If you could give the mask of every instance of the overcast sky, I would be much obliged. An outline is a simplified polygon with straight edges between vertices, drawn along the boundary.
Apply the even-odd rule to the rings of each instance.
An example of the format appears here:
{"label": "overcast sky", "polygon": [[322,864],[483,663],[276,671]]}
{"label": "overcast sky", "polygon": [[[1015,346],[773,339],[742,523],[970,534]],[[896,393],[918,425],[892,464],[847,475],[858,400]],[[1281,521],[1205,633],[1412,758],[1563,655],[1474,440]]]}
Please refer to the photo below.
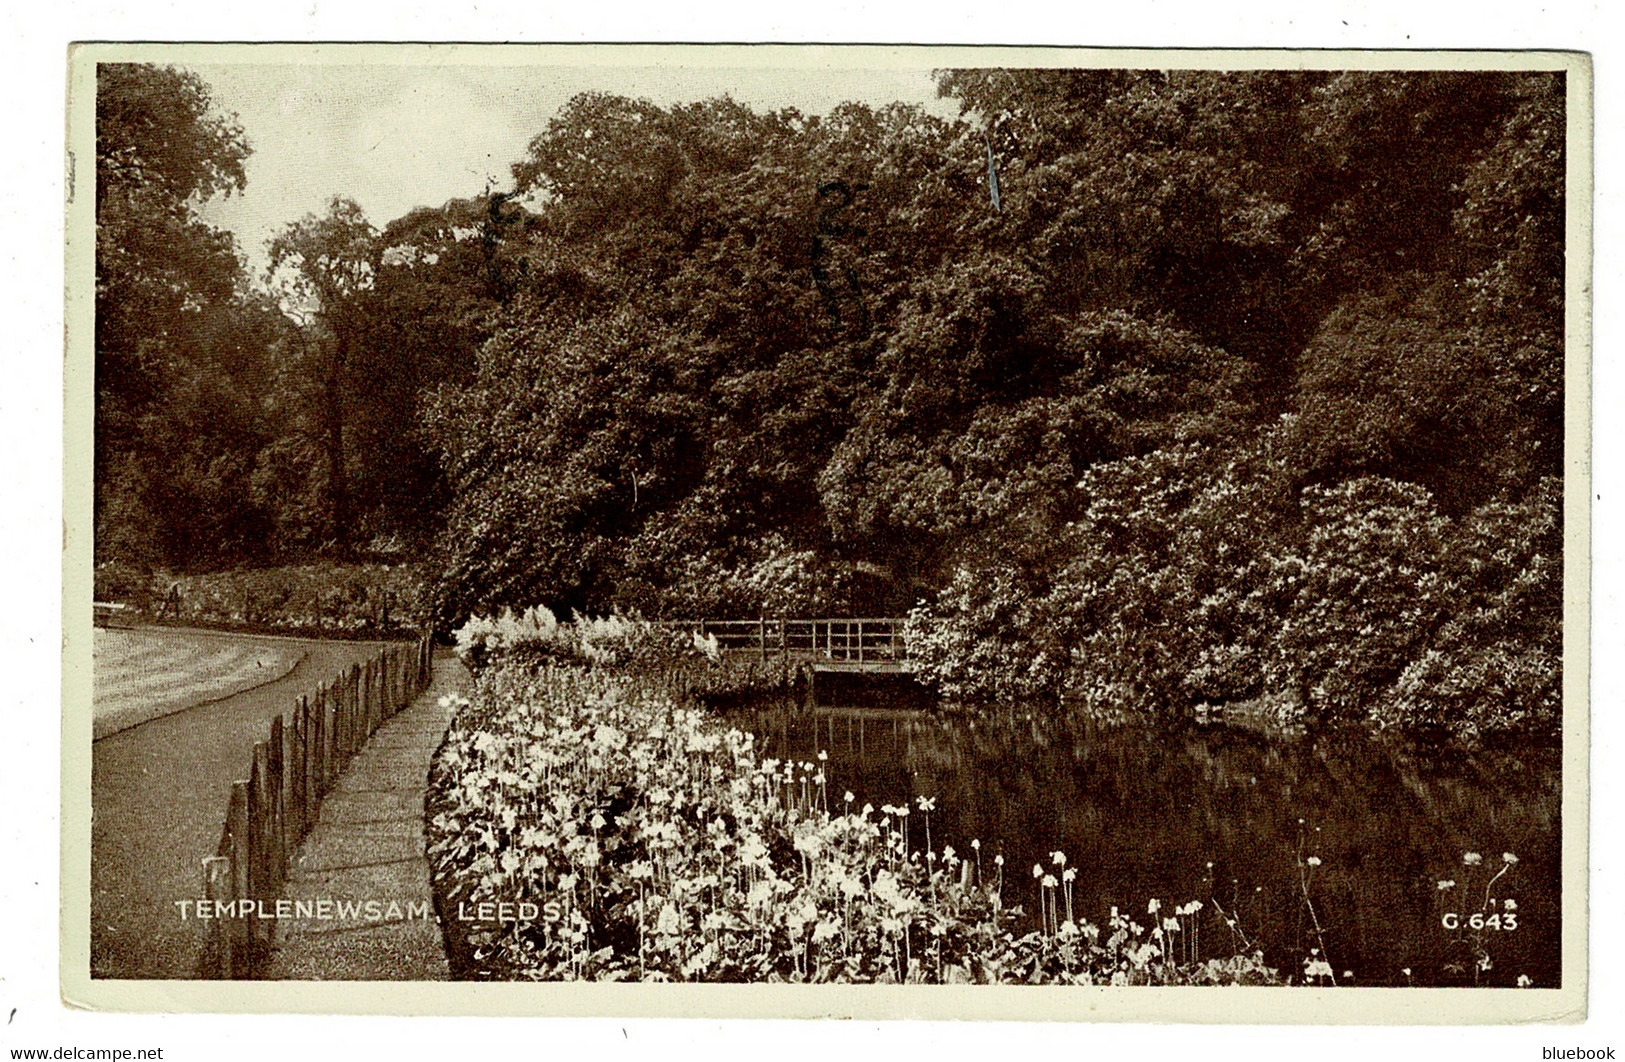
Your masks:
{"label": "overcast sky", "polygon": [[245,193],[207,203],[203,214],[210,222],[233,231],[256,277],[265,270],[265,242],[286,223],[323,209],[332,195],[350,195],[378,228],[414,208],[481,193],[490,180],[500,187],[510,185],[509,167],[568,100],[582,91],[605,90],[667,105],[727,94],[760,110],[794,106],[806,113],[824,113],[847,99],[879,104],[897,100],[919,103],[946,117],[957,112],[955,103],[937,99],[929,70],[843,70],[833,76],[807,70],[720,69],[669,65],[637,68],[342,65],[282,64],[186,65],[209,83],[219,110],[237,115],[252,146]]}

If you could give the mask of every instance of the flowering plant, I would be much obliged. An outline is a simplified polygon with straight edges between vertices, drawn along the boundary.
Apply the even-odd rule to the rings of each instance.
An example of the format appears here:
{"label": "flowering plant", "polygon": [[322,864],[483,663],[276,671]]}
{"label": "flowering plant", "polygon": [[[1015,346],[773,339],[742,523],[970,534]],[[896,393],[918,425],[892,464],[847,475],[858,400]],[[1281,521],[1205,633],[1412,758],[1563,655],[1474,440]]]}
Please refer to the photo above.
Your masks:
{"label": "flowering plant", "polygon": [[1022,932],[1022,907],[1007,901],[1002,858],[984,867],[978,843],[971,859],[930,847],[931,798],[910,807],[860,808],[850,793],[833,806],[822,760],[797,763],[758,757],[753,738],[679,702],[647,672],[552,666],[488,668],[459,709],[433,769],[428,823],[429,855],[442,912],[480,911],[482,904],[528,904],[533,918],[499,923],[458,923],[462,963],[471,976],[516,979],[931,982],[1174,983],[1266,982],[1275,979],[1256,954],[1204,960],[1182,935],[1198,905],[1148,925],[1116,918],[1105,931],[1076,917],[1064,854],[1037,884],[1045,915],[1043,931]]}

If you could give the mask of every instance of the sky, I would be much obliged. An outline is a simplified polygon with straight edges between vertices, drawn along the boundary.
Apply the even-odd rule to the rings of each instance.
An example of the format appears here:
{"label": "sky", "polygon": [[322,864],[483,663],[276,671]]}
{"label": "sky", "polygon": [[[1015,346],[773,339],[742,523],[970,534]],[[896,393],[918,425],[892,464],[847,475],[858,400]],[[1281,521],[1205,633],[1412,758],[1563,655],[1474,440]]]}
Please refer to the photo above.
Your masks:
{"label": "sky", "polygon": [[920,104],[945,117],[956,113],[956,103],[937,99],[929,68],[846,70],[824,75],[805,69],[722,68],[672,65],[610,68],[589,66],[383,65],[280,63],[185,64],[209,84],[219,112],[236,114],[254,151],[246,162],[246,191],[206,203],[201,213],[210,223],[233,232],[254,276],[262,276],[267,263],[265,243],[285,225],[311,213],[322,213],[333,195],[351,196],[378,228],[418,206],[439,206],[448,200],[511,185],[509,167],[568,100],[582,91],[603,90],[669,105],[727,94],[758,109],[796,108],[821,115],[843,101],[856,100],[876,105],[898,100]]}

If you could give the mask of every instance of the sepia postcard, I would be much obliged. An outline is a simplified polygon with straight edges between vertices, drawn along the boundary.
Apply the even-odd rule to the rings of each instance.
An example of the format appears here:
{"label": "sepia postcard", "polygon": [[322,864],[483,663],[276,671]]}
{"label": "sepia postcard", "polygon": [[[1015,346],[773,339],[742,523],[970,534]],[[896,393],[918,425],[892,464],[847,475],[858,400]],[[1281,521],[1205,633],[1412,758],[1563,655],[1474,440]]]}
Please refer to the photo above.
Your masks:
{"label": "sepia postcard", "polygon": [[69,52],[61,982],[67,1003],[100,1010],[1387,1024],[1577,1022],[1587,1011],[1591,62],[1567,52],[1148,51],[997,47],[98,44]]}

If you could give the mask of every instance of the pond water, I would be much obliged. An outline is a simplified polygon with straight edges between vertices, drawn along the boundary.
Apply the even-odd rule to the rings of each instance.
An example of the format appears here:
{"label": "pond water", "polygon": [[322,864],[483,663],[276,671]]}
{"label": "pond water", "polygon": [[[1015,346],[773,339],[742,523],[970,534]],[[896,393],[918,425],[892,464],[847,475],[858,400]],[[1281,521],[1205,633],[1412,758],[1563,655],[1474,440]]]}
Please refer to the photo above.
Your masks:
{"label": "pond water", "polygon": [[[979,839],[984,870],[1005,855],[1005,902],[1036,910],[1035,862],[1052,871],[1050,853],[1059,849],[1076,872],[1076,915],[1102,925],[1114,904],[1146,923],[1147,902],[1156,897],[1166,907],[1200,899],[1204,956],[1261,947],[1270,965],[1300,976],[1312,949],[1321,948],[1341,985],[1513,985],[1522,974],[1538,986],[1558,986],[1561,971],[1560,756],[1550,749],[1514,754],[1443,752],[1351,729],[1281,732],[1244,726],[1059,723],[1016,712],[968,717],[875,703],[820,706],[781,699],[729,712],[733,724],[756,733],[765,756],[811,760],[824,749],[833,807],[845,789],[877,807],[933,797],[932,842],[970,858]],[[1445,915],[1498,914],[1501,928],[1447,930]],[[910,832],[924,823],[915,809]]]}

